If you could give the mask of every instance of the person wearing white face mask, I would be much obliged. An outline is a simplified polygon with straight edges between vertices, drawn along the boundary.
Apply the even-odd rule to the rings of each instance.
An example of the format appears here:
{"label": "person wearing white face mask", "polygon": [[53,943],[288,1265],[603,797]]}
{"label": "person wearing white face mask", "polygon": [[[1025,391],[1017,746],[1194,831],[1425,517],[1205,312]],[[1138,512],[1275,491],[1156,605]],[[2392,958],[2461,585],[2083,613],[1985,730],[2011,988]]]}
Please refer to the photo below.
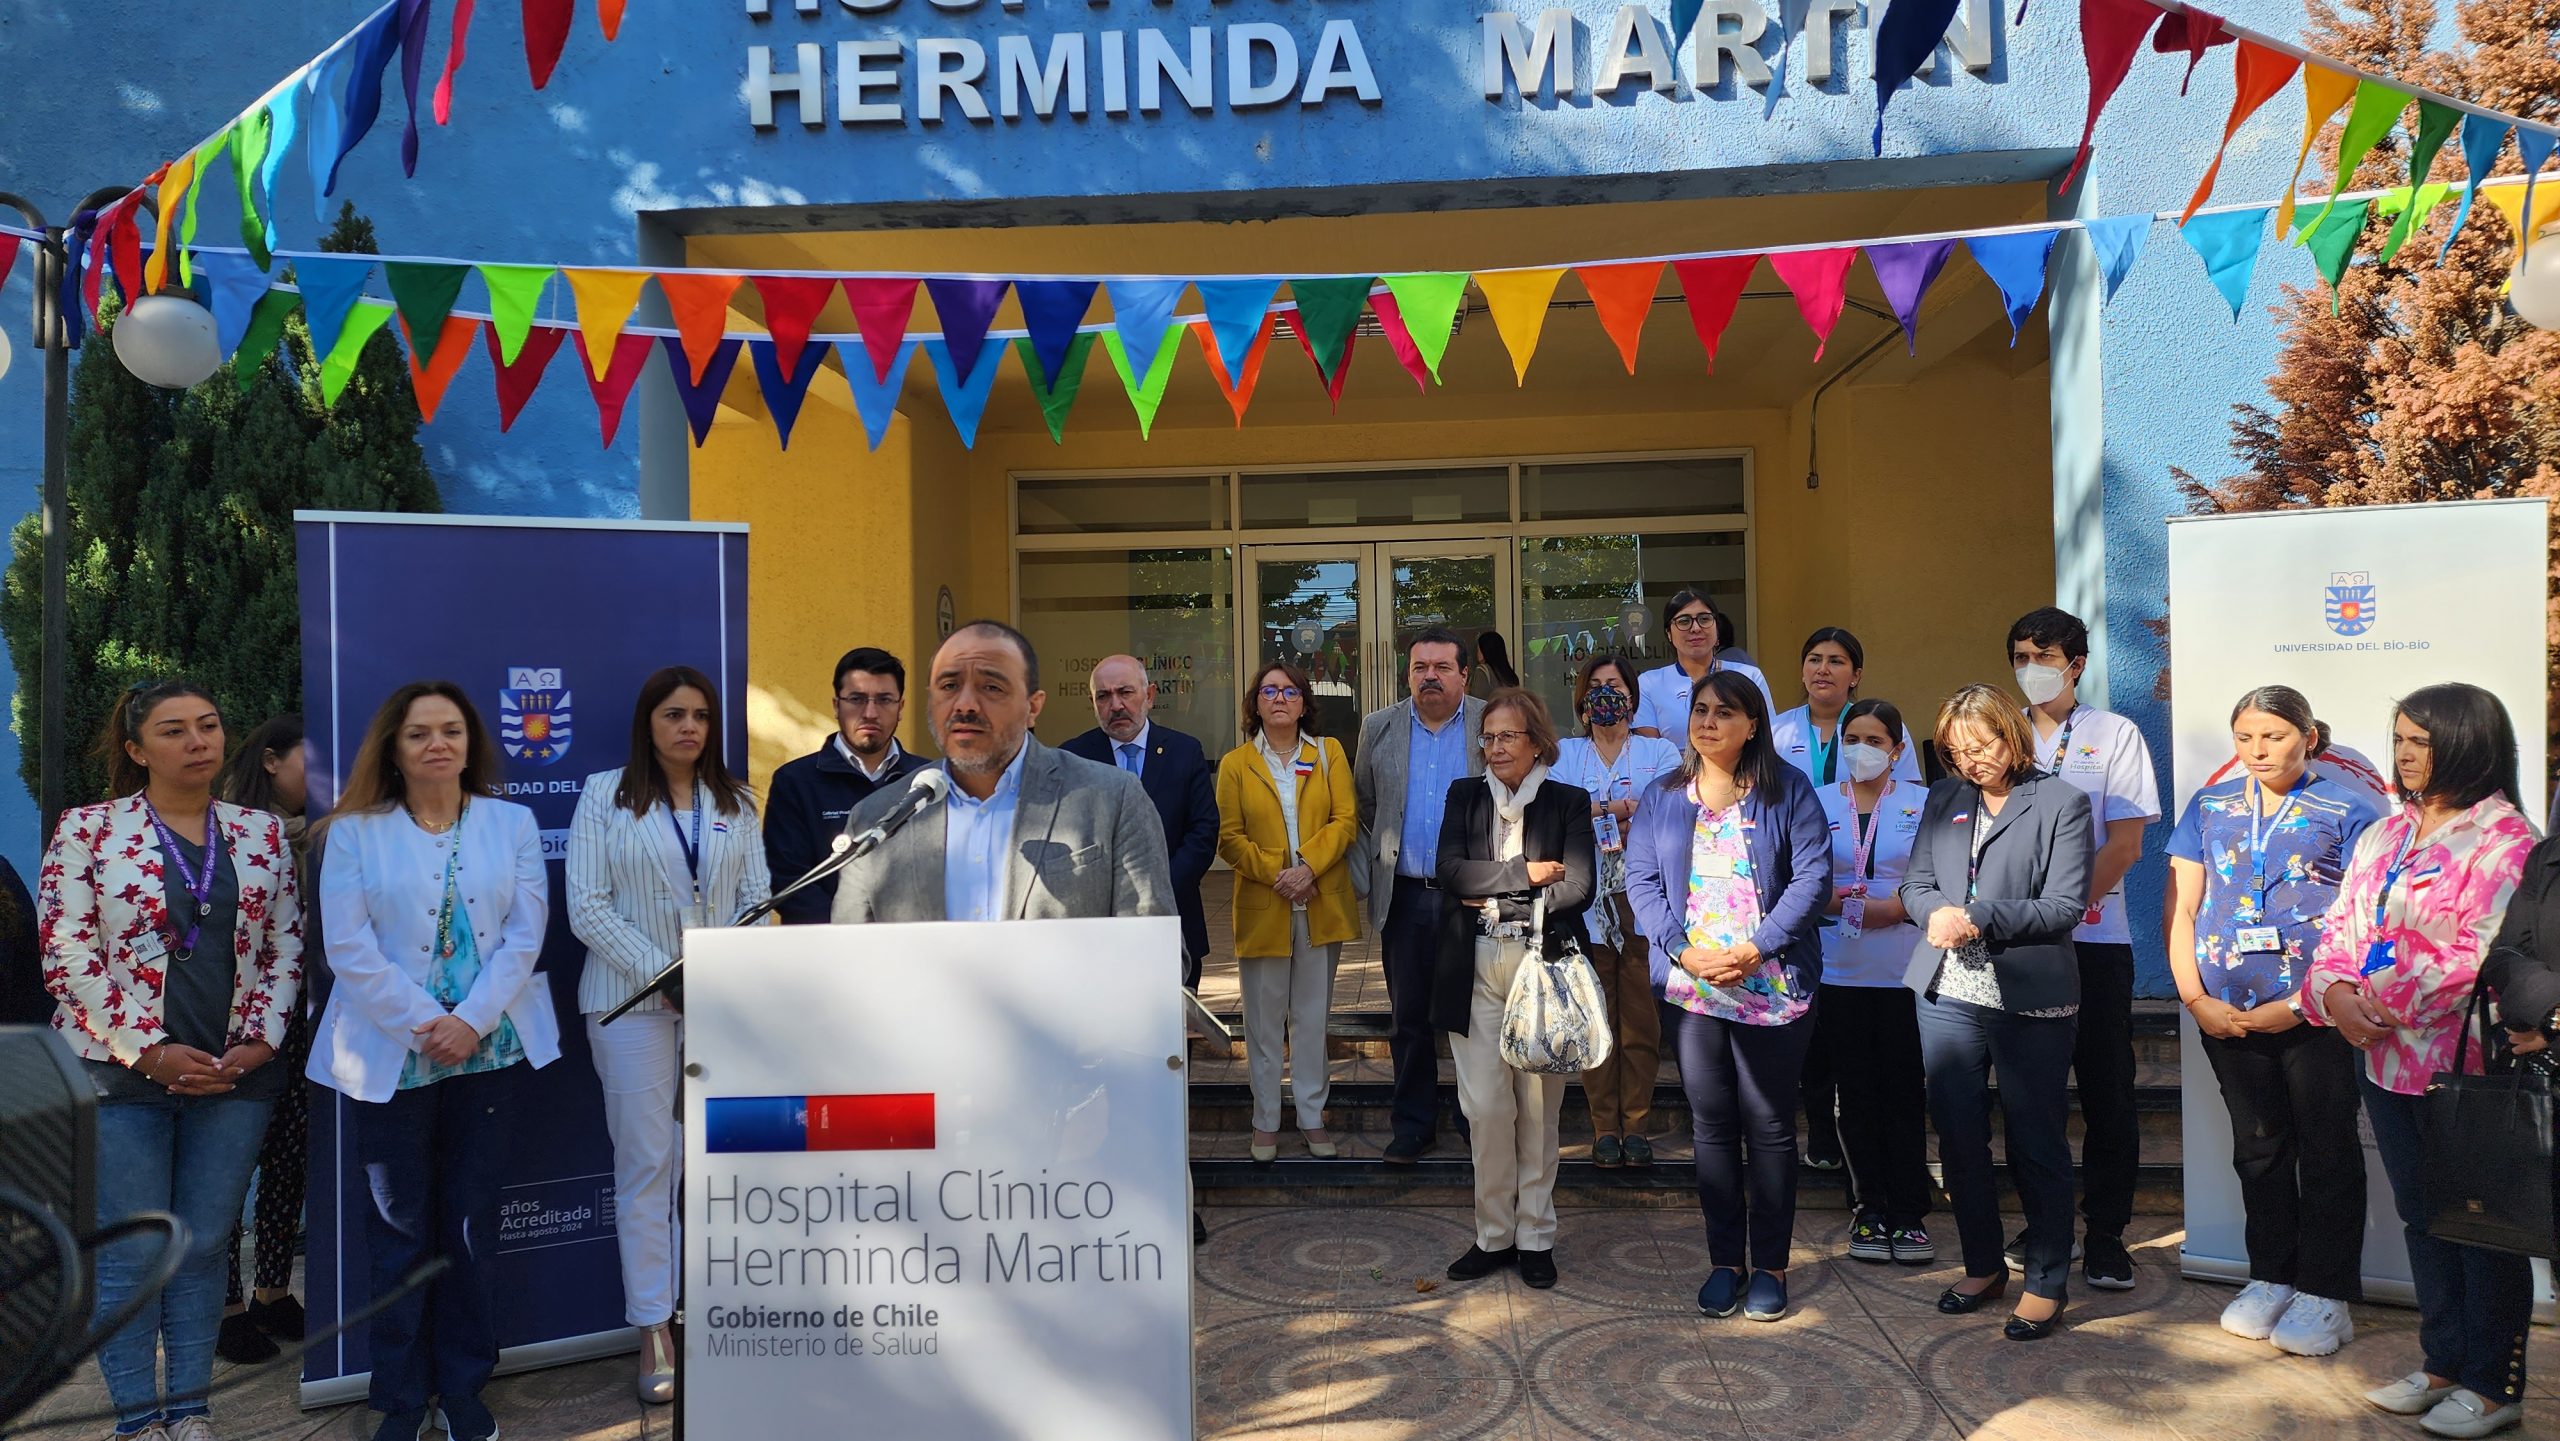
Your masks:
{"label": "person wearing white face mask", "polygon": [[1889,701],[1865,698],[1846,708],[1839,721],[1842,780],[1817,788],[1831,832],[1834,888],[1821,936],[1824,959],[1814,1044],[1838,1089],[1840,1135],[1858,1203],[1850,1235],[1850,1255],[1862,1261],[1926,1264],[1938,1255],[1923,1222],[1931,1209],[1933,1185],[1926,1168],[1924,1078],[1915,997],[1902,981],[1920,936],[1898,895],[1928,796],[1927,788],[1892,774],[1909,749],[1902,715]]}
{"label": "person wearing white face mask", "polygon": [[[2057,776],[2088,796],[2093,812],[2095,846],[2086,912],[2073,937],[2082,998],[2072,1067],[2085,1126],[2081,1155],[2086,1279],[2098,1289],[2131,1290],[2135,1279],[2121,1235],[2130,1221],[2139,1161],[2139,1136],[2131,1027],[2134,962],[2122,883],[2141,853],[2143,831],[2162,814],[2155,768],[2140,729],[2124,717],[2081,703],[2077,693],[2089,656],[2089,632],[2080,618],[2047,606],[2022,616],[2010,629],[2007,645],[2019,688],[2027,701],[2035,768]],[[2023,1237],[2012,1240],[2007,1252],[2012,1268],[2024,1267]]]}

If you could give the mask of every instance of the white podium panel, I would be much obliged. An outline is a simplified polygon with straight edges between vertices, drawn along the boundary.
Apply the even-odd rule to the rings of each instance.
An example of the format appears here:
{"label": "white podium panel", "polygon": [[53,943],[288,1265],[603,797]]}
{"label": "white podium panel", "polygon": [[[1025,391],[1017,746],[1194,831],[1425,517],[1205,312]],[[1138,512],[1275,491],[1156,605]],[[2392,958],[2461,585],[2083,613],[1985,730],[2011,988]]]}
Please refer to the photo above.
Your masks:
{"label": "white podium panel", "polygon": [[712,1438],[855,1434],[971,1441],[1027,1437],[1186,1441],[1192,1434],[1189,1202],[1178,920],[1172,919],[778,928],[689,932],[686,995],[685,1370],[681,1403],[695,1435]]}

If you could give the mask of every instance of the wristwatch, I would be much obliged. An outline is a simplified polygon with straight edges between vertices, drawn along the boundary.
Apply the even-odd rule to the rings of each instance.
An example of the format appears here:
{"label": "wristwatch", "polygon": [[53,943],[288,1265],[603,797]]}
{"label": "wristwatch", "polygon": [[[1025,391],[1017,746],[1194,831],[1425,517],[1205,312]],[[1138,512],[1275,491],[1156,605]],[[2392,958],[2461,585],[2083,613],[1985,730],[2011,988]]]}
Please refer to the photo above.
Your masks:
{"label": "wristwatch", "polygon": [[2301,993],[2298,989],[2294,994],[2288,997],[2286,1003],[2287,1008],[2299,1019],[2308,1021],[2308,1018],[2303,1006]]}

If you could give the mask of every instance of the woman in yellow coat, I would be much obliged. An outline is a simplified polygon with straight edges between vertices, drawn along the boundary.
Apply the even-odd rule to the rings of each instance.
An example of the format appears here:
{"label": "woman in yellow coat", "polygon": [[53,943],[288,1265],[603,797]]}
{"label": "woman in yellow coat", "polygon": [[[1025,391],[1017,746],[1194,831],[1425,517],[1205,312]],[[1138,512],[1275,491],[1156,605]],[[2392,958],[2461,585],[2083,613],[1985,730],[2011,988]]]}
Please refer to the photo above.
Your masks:
{"label": "woman in yellow coat", "polygon": [[1346,860],[1356,841],[1357,821],[1351,767],[1339,743],[1315,735],[1306,673],[1284,662],[1265,666],[1244,696],[1246,742],[1223,757],[1216,782],[1220,816],[1219,852],[1234,872],[1234,914],[1252,1102],[1252,1158],[1268,1164],[1277,1154],[1283,1050],[1294,1049],[1291,1079],[1299,1127],[1313,1156],[1330,1159],[1338,1152],[1323,1123],[1329,1085],[1325,1044],[1334,974],[1342,943],[1357,933],[1356,901]]}

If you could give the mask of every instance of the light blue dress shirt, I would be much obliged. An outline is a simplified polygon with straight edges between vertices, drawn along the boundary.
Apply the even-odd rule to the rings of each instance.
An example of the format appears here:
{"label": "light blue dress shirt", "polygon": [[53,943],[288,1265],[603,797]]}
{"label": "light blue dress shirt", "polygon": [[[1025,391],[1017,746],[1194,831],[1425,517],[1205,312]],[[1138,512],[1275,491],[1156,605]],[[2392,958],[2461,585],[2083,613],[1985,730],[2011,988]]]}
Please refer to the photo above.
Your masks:
{"label": "light blue dress shirt", "polygon": [[1428,878],[1436,875],[1436,855],[1449,786],[1469,773],[1464,703],[1437,732],[1424,723],[1417,708],[1412,713],[1407,761],[1406,784],[1397,870],[1399,876]]}
{"label": "light blue dress shirt", "polygon": [[1003,919],[1011,835],[1018,806],[1021,778],[1029,746],[1028,741],[1004,771],[995,790],[983,802],[968,795],[955,781],[946,800],[945,918],[956,921],[993,921]]}

